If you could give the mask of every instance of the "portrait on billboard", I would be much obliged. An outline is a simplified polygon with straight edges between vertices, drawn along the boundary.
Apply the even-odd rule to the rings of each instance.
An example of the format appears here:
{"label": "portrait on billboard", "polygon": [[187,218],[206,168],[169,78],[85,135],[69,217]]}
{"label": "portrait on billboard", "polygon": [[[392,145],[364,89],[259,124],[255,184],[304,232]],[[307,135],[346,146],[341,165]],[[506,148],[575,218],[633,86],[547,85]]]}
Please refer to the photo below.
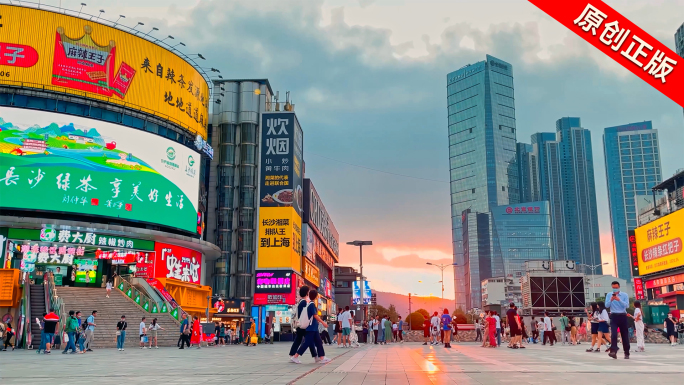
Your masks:
{"label": "portrait on billboard", "polygon": [[161,225],[196,232],[199,186],[199,166],[200,154],[174,141],[142,131],[102,121],[49,112],[6,107],[0,108],[0,207],[22,209],[76,213],[86,215],[113,217]]}

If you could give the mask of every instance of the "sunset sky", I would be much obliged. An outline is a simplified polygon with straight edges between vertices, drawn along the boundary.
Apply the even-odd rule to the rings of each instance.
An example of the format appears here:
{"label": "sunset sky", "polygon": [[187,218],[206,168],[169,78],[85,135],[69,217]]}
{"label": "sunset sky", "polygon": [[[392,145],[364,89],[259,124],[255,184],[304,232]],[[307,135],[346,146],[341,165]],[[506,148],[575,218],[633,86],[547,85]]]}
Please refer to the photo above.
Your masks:
{"label": "sunset sky", "polygon": [[[201,53],[207,58],[206,66],[219,68],[224,78],[268,78],[274,90],[290,91],[304,132],[306,175],[312,179],[339,232],[342,264],[358,266],[358,250],[343,243],[355,239],[372,240],[375,245],[364,249],[364,272],[376,290],[440,296],[439,271],[425,262],[452,263],[446,96],[446,74],[491,54],[514,65],[518,141],[529,142],[531,133],[555,130],[555,120],[565,116],[580,116],[583,126],[592,132],[603,261],[613,261],[602,143],[602,128],[650,119],[660,132],[664,178],[684,166],[676,154],[684,139],[684,121],[681,108],[524,0],[432,1],[391,0],[325,1],[146,1],[146,8],[131,0],[110,1],[90,0],[84,10],[92,14],[105,8],[107,18],[126,14],[125,24],[133,26],[139,21],[158,28],[157,37],[172,35],[187,45],[186,53]],[[613,1],[607,3],[674,50],[674,33],[683,21],[683,1]],[[453,298],[453,271],[445,270],[445,297]],[[63,0],[61,5],[78,10],[81,1]],[[58,0],[43,1],[56,6]]]}

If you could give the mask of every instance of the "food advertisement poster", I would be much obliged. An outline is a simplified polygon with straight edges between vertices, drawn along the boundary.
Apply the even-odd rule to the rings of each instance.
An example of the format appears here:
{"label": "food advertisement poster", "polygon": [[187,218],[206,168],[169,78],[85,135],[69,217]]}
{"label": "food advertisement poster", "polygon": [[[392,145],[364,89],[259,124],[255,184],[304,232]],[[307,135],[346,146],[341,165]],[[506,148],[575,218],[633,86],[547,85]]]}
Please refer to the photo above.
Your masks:
{"label": "food advertisement poster", "polygon": [[45,88],[110,102],[144,111],[176,123],[205,138],[209,103],[211,99],[207,82],[195,68],[179,56],[149,41],[118,29],[103,25],[94,21],[48,11],[3,4],[0,8],[2,19],[2,32],[0,43],[3,53],[0,57],[0,83],[26,87]]}
{"label": "food advertisement poster", "polygon": [[49,112],[5,107],[0,107],[0,207],[8,208],[50,211],[119,218],[181,229],[194,233],[196,229],[199,182],[200,154],[176,142],[142,131],[102,121]]}
{"label": "food advertisement poster", "polygon": [[278,268],[289,268],[300,274],[302,259],[301,255],[302,241],[301,218],[292,207],[261,207],[259,210],[259,235],[257,268],[261,269]]}
{"label": "food advertisement poster", "polygon": [[684,232],[684,210],[680,210],[672,213],[638,228],[635,230],[638,259],[639,274],[643,276],[649,274],[678,267],[684,265],[684,253],[682,253],[682,241],[681,237]]}
{"label": "food advertisement poster", "polygon": [[183,247],[159,242],[155,242],[155,259],[152,268],[153,273],[149,276],[153,278],[166,278],[173,279],[200,285],[201,273],[202,254],[197,251]]}
{"label": "food advertisement poster", "polygon": [[303,188],[303,134],[295,115],[293,112],[279,112],[277,113],[263,113],[261,124],[261,170],[260,207],[292,207],[301,218],[304,199]]}

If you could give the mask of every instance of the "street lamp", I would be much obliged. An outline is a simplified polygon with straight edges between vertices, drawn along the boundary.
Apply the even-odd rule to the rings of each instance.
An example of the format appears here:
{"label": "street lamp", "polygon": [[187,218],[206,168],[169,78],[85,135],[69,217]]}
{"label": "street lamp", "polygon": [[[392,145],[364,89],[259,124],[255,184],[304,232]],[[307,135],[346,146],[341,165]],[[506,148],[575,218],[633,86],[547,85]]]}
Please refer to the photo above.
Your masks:
{"label": "street lamp", "polygon": [[447,267],[451,267],[459,265],[457,263],[447,264],[434,264],[430,262],[425,263],[428,265],[434,266],[440,269],[441,271],[442,280],[440,281],[441,283],[441,289],[442,293],[441,302],[443,308],[444,290],[444,280],[443,275],[444,271]]}
{"label": "street lamp", "polygon": [[[408,294],[409,306],[409,312],[408,317],[409,327],[409,331],[413,330],[412,329],[411,322],[411,313],[412,315],[411,307],[412,303],[411,298],[412,294],[410,293]],[[414,296],[416,296],[419,294],[413,293]],[[420,280],[419,282],[421,282]],[[400,332],[402,332],[401,330]]]}
{"label": "street lamp", "polygon": [[[592,272],[592,281],[595,274],[595,270],[599,267],[603,266],[604,265],[608,265],[608,263],[604,263],[595,265],[582,264],[578,264],[579,266],[583,266],[589,268]],[[590,287],[591,301],[595,300],[595,294],[593,288],[593,281]]]}
{"label": "street lamp", "polygon": [[364,300],[364,291],[365,287],[363,273],[362,247],[365,245],[369,246],[372,245],[372,241],[362,241],[356,240],[351,242],[347,242],[348,245],[358,246],[360,251],[360,275],[361,279],[360,284],[360,302],[362,313],[362,317],[361,324],[363,325],[365,319]]}

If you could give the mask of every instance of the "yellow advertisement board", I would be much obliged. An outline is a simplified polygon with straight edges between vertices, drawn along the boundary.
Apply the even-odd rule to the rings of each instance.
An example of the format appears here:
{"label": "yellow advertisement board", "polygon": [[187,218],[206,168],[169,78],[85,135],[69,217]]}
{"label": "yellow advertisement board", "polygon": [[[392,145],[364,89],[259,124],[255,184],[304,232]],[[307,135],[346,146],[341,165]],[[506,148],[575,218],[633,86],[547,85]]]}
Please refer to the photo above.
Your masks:
{"label": "yellow advertisement board", "polygon": [[303,257],[303,270],[302,274],[305,279],[312,283],[317,287],[320,283],[320,277],[319,268],[305,257]]}
{"label": "yellow advertisement board", "polygon": [[638,258],[639,275],[645,275],[677,267],[684,265],[684,253],[682,253],[682,235],[684,235],[684,210],[680,210],[635,229]]}
{"label": "yellow advertisement board", "polygon": [[291,269],[298,273],[301,273],[301,218],[297,213],[293,207],[259,207],[259,242],[257,260],[257,268],[286,268]]}
{"label": "yellow advertisement board", "polygon": [[210,97],[207,82],[195,68],[176,54],[133,34],[89,20],[48,11],[9,5],[0,5],[2,27],[0,37],[0,83],[67,93],[114,103],[152,114],[175,123],[205,138]]}

